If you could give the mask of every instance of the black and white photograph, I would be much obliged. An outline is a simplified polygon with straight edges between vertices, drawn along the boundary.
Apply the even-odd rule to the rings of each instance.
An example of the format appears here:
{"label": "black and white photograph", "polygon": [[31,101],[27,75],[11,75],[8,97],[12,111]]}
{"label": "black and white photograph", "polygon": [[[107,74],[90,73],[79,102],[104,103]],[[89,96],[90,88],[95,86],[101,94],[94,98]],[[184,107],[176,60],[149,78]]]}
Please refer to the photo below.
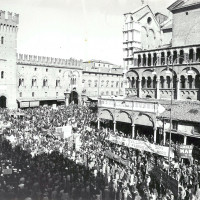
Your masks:
{"label": "black and white photograph", "polygon": [[200,200],[200,0],[0,0],[0,189],[0,200]]}

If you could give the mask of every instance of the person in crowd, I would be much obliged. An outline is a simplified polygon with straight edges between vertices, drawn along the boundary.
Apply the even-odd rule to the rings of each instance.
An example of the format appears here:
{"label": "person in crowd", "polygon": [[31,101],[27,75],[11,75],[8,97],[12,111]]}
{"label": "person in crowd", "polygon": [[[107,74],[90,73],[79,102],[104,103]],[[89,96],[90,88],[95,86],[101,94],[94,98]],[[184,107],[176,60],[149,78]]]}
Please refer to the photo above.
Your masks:
{"label": "person in crowd", "polygon": [[[163,164],[164,160],[162,156],[152,154],[112,142],[106,139],[111,135],[117,135],[128,137],[128,135],[121,132],[114,132],[108,128],[99,130],[95,127],[98,115],[86,106],[76,105],[70,105],[66,107],[59,106],[56,110],[49,107],[42,107],[23,110],[10,111],[7,109],[0,109],[2,135],[0,143],[2,165],[0,180],[0,200],[88,200],[108,200],[112,199],[116,200],[165,199],[174,199],[174,195],[166,188],[162,187],[151,173],[151,169],[150,164],[152,163],[164,172],[166,170]],[[179,181],[180,185],[179,190],[179,199],[200,199],[199,184],[199,172],[198,164],[194,165],[186,165],[174,160],[170,170],[170,176]],[[57,127],[67,126],[66,125],[72,126],[72,136],[67,139],[57,135]],[[144,135],[138,134],[136,139],[153,142],[152,137],[148,138]],[[76,135],[80,136],[81,145],[77,148],[74,142]],[[12,173],[4,173],[8,168],[12,168]]]}

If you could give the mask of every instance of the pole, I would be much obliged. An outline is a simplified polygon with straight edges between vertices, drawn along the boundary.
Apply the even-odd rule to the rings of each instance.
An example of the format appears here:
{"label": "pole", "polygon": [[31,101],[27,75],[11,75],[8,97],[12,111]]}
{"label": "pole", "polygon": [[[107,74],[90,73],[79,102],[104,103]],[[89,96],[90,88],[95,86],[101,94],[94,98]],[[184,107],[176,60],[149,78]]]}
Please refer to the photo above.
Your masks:
{"label": "pole", "polygon": [[169,166],[168,171],[168,176],[170,172],[171,163],[170,159],[171,145],[171,137],[172,123],[172,110],[173,96],[173,62],[172,64],[172,77],[171,92],[171,100],[170,105],[171,103],[170,114],[170,127],[169,138],[169,142],[168,157]]}

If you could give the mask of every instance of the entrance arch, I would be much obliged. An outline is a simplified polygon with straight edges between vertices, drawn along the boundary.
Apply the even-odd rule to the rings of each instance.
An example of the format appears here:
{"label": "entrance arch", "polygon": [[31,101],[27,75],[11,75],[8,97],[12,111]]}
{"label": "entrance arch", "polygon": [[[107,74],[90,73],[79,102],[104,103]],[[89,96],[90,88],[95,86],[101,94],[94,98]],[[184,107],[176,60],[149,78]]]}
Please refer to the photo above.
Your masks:
{"label": "entrance arch", "polygon": [[1,96],[0,99],[0,108],[6,108],[6,100],[7,100],[5,96]]}
{"label": "entrance arch", "polygon": [[70,103],[74,101],[74,104],[78,104],[78,93],[76,91],[72,91],[70,94],[69,103]]}

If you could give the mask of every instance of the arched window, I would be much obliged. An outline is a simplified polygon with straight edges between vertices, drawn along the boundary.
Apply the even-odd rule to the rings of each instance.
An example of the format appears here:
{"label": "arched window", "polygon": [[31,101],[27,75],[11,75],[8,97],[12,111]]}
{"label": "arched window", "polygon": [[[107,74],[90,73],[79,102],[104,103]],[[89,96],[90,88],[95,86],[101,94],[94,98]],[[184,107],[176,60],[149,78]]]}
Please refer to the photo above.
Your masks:
{"label": "arched window", "polygon": [[96,81],[95,79],[94,87],[97,87],[98,83],[97,79]]}
{"label": "arched window", "polygon": [[22,97],[22,92],[20,92],[20,97]]}
{"label": "arched window", "polygon": [[4,77],[4,71],[1,71],[1,79],[5,78]]}
{"label": "arched window", "polygon": [[88,87],[91,87],[91,80],[88,80]]}
{"label": "arched window", "polygon": [[58,78],[56,81],[56,87],[60,87],[60,80]]}
{"label": "arched window", "polygon": [[185,78],[182,74],[181,79],[181,89],[185,89]]}
{"label": "arched window", "polygon": [[37,86],[37,79],[34,79],[33,77],[32,82],[32,86]]}
{"label": "arched window", "polygon": [[1,37],[1,44],[4,44],[4,37]]}
{"label": "arched window", "polygon": [[106,83],[106,87],[109,87],[109,80],[107,80]]}
{"label": "arched window", "polygon": [[19,86],[24,86],[24,80],[25,79],[21,78],[19,80]]}
{"label": "arched window", "polygon": [[48,84],[48,80],[47,79],[43,79],[43,87],[46,87]]}

